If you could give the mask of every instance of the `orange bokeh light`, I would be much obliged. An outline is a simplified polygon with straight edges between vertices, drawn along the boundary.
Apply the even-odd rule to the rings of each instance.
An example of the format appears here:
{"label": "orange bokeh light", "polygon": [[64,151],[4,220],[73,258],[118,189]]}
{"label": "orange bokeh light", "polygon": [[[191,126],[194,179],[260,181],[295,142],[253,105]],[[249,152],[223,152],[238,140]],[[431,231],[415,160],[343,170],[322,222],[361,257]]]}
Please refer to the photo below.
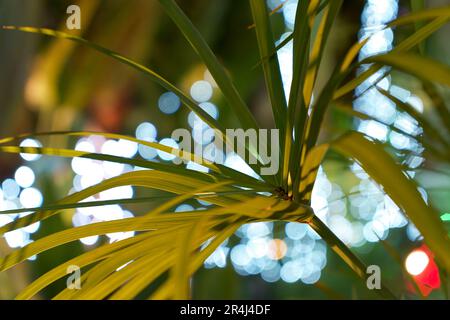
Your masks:
{"label": "orange bokeh light", "polygon": [[279,239],[272,239],[268,244],[268,257],[274,260],[279,260],[283,258],[286,255],[287,251],[287,246],[285,242],[283,240]]}

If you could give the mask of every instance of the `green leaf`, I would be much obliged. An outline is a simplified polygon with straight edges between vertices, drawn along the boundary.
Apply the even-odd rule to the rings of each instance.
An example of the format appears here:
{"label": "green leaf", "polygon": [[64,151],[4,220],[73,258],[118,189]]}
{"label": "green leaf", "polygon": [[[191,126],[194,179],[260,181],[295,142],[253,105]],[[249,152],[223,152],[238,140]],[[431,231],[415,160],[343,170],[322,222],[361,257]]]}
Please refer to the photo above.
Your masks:
{"label": "green leaf", "polygon": [[[411,139],[415,140],[422,144],[426,149],[429,152],[434,156],[443,159],[447,159],[445,154],[433,144],[434,140],[432,139],[424,139],[425,137],[421,135],[415,135],[405,131],[399,128],[392,124],[386,123],[374,117],[358,111],[354,110],[352,105],[346,105],[339,103],[334,106],[337,111],[345,114],[352,117],[356,117],[365,120],[371,120],[379,123],[393,131],[406,136]],[[427,137],[429,132],[426,132]]]}
{"label": "green leaf", "polygon": [[[43,276],[28,288],[19,298],[29,298],[48,285],[48,281],[54,281],[62,277],[69,263],[75,263],[81,267],[96,263],[95,267],[82,274],[82,290],[65,290],[56,296],[55,299],[103,299],[118,288],[111,299],[127,299],[132,298],[167,270],[174,270],[177,266],[176,256],[180,249],[179,243],[173,240],[173,234],[184,234],[195,223],[199,229],[197,233],[191,232],[192,256],[185,265],[184,277],[189,277],[200,267],[205,259],[244,222],[270,220],[275,213],[280,213],[282,219],[295,219],[295,221],[307,221],[312,216],[309,208],[301,205],[291,209],[292,203],[272,197],[257,197],[221,208],[198,211],[178,213],[157,214],[160,209],[156,209],[145,217],[126,219],[95,224],[63,231],[38,240],[21,249],[15,251],[0,262],[1,268],[7,269],[23,260],[27,257],[88,235],[131,230],[150,230],[137,237],[139,241],[129,239],[123,240],[125,245],[107,245],[73,259]],[[172,297],[176,294],[174,290],[179,287],[179,280],[166,282],[157,293]],[[210,238],[214,238],[210,244],[200,251],[195,250]],[[178,197],[178,201],[183,201],[184,195]]]}
{"label": "green leaf", "polygon": [[[425,8],[425,0],[410,0],[412,12],[420,12],[424,10]],[[422,55],[424,54],[425,48],[425,43],[423,42],[419,44],[419,50]],[[423,21],[419,21],[415,23],[415,30],[416,30],[420,29],[423,25]]]}
{"label": "green leaf", "polygon": [[[321,2],[317,7],[316,3],[320,0],[314,0],[312,1],[311,1],[309,6],[308,13],[311,17],[319,15],[326,7],[330,1],[331,0],[327,0],[321,1]],[[276,46],[274,51],[268,56],[264,57],[262,61],[268,59],[274,55],[282,48],[291,41],[292,41],[294,36],[294,32],[290,34],[282,41]],[[258,64],[258,66],[261,62],[261,60]]]}
{"label": "green leaf", "polygon": [[[443,26],[448,21],[449,17],[445,16],[440,16],[425,25],[407,38],[401,42],[392,50],[390,54],[402,53],[406,51],[410,50],[423,41],[437,30]],[[382,68],[384,64],[376,63],[360,74],[355,78],[351,80],[336,91],[333,98],[336,100],[355,89],[358,86],[368,79]],[[352,69],[353,69],[362,64],[370,62],[371,56],[355,65]],[[380,77],[383,78],[384,74]]]}
{"label": "green leaf", "polygon": [[[177,194],[189,194],[194,189],[200,189],[211,185],[210,183],[195,179],[165,172],[161,172],[154,170],[143,170],[123,174],[119,176],[105,180],[98,184],[78,192],[72,194],[55,203],[58,205],[64,205],[81,201],[82,200],[105,190],[120,186],[129,185],[156,189]],[[39,211],[29,215],[20,218],[10,223],[0,227],[0,235],[10,231],[24,227],[43,220],[56,214],[59,210],[50,210],[46,211]],[[237,194],[217,197],[213,194],[208,195],[207,201],[220,206],[229,205],[239,200],[245,199],[245,196]],[[227,187],[229,191],[231,187]]]}
{"label": "green leaf", "polygon": [[446,129],[448,135],[450,138],[450,110],[446,103],[444,98],[439,92],[439,91],[434,84],[425,81],[422,85],[424,90],[429,97],[432,101],[432,106],[437,112],[441,121],[442,121]]}
{"label": "green leaf", "polygon": [[439,214],[430,206],[425,203],[414,182],[407,178],[400,168],[381,146],[368,140],[361,134],[354,132],[340,138],[332,143],[332,148],[341,153],[359,162],[362,167],[371,177],[375,181],[383,187],[385,191],[400,208],[402,208],[423,236],[426,243],[435,254],[446,270],[450,270],[450,254],[448,250],[450,247],[450,240],[446,231],[439,218]]}
{"label": "green leaf", "polygon": [[[220,63],[200,33],[181,9],[174,0],[158,0],[166,12],[177,26],[191,46],[201,58],[219,87],[228,103],[233,113],[243,126],[243,129],[255,129],[260,128],[235,86],[224,67]],[[257,146],[251,144],[244,146],[256,159],[260,160],[257,151]],[[259,161],[256,165],[248,164],[255,170],[260,168]],[[268,181],[273,182],[274,176],[264,176]],[[226,134],[223,139],[226,140]],[[224,134],[223,130],[220,131]]]}
{"label": "green leaf", "polygon": [[304,94],[306,103],[306,106],[309,106],[312,96],[314,87],[316,83],[319,68],[323,58],[323,56],[328,38],[331,32],[332,26],[338,14],[344,0],[333,0],[335,1],[330,1],[327,7],[325,7],[325,12],[323,16],[316,36],[313,42],[313,46],[310,59],[311,63],[310,67],[307,74],[305,82]]}
{"label": "green leaf", "polygon": [[407,285],[410,284],[414,287],[416,293],[421,299],[425,299],[420,289],[416,280],[406,269],[403,262],[400,254],[397,249],[393,246],[387,241],[382,239],[375,233],[379,241],[383,246],[385,250],[388,254],[397,264],[402,273],[403,277],[407,279],[409,281],[405,281],[405,288],[407,291]]}
{"label": "green leaf", "polygon": [[[292,171],[291,175],[293,178],[293,184],[292,188],[295,196],[297,192],[303,193],[302,192],[303,187],[300,186],[301,182],[301,174],[299,174],[299,168],[301,163],[305,161],[306,151],[305,147],[301,145],[304,143],[305,136],[307,139],[308,137],[311,124],[307,128],[307,112],[309,106],[305,104],[305,110],[296,121],[296,136],[295,140],[297,143],[293,146],[293,150],[291,153],[291,163]],[[346,75],[350,72],[349,67],[351,63],[355,58],[362,47],[368,41],[367,40],[357,43],[350,48],[342,62],[340,67],[339,74]],[[328,89],[338,85],[343,76],[338,76],[337,69],[327,85]],[[336,15],[339,6],[331,8],[332,15]],[[320,96],[320,98],[327,92],[324,90]],[[327,105],[324,99],[321,104]],[[312,92],[309,93],[311,96]]]}
{"label": "green leaf", "polygon": [[312,148],[316,145],[322,125],[323,120],[326,112],[333,98],[333,94],[338,86],[346,76],[347,72],[338,72],[341,68],[340,66],[336,66],[330,78],[321,92],[317,99],[317,100],[312,109],[311,114],[308,119],[307,125],[305,129],[304,145],[303,146],[299,157],[302,165],[304,162],[306,157]]}
{"label": "green leaf", "polygon": [[[307,115],[307,106],[304,95],[304,87],[305,79],[308,69],[310,50],[309,51],[311,31],[308,22],[308,8],[309,6],[307,1],[300,1],[297,7],[294,31],[293,48],[293,73],[288,104],[288,110],[286,122],[285,142],[284,163],[283,181],[285,186],[286,191],[289,171],[291,174],[291,179],[297,176],[299,168],[298,162],[294,160],[299,147],[304,129],[304,125]],[[293,132],[295,132],[295,145],[293,145]]]}
{"label": "green leaf", "polygon": [[404,52],[409,50],[413,48],[417,45],[422,43],[432,34],[443,26],[449,21],[450,17],[442,16],[435,19],[418,29],[411,35],[399,43],[391,52]]}
{"label": "green leaf", "polygon": [[[28,138],[43,136],[61,135],[68,136],[81,136],[85,137],[94,136],[101,136],[110,139],[121,139],[133,142],[160,150],[176,156],[176,157],[185,161],[193,161],[200,165],[207,167],[216,172],[221,173],[243,183],[248,184],[254,187],[266,185],[266,182],[254,178],[220,164],[216,164],[208,160],[187,151],[175,149],[158,143],[146,141],[119,134],[95,132],[83,131],[79,132],[73,131],[63,131],[61,132],[47,132],[28,134],[24,134],[0,139],[0,145],[13,141]],[[53,155],[69,157],[74,157],[76,156],[100,160],[130,164],[152,169],[158,169],[179,174],[185,174],[199,177],[207,175],[180,167],[180,166],[141,160],[131,159],[121,157],[90,153],[63,149],[55,149],[47,148],[48,155]],[[16,147],[9,146],[0,150],[7,152],[11,152],[15,153],[22,152]],[[37,148],[27,148],[29,153],[44,153],[44,150]]]}
{"label": "green leaf", "polygon": [[389,53],[387,54],[374,56],[367,59],[368,62],[376,62],[391,66],[410,74],[414,75],[423,80],[433,82],[437,82],[445,85],[450,86],[450,69],[448,66],[438,62],[415,54],[399,53]]}
{"label": "green leaf", "polygon": [[[276,126],[280,131],[280,136],[284,139],[280,141],[281,149],[281,154],[284,154],[285,146],[285,141],[284,141],[286,126],[287,105],[281,76],[279,64],[277,55],[273,55],[268,60],[264,60],[262,64],[264,73],[266,87],[271,102],[272,112]],[[255,26],[259,50],[261,59],[270,55],[275,50],[275,46],[266,3],[267,2],[258,0],[251,0],[250,3]],[[280,172],[282,175],[284,163],[280,163]]]}
{"label": "green leaf", "polygon": [[417,120],[419,124],[424,130],[425,134],[429,135],[429,137],[438,141],[445,147],[450,147],[449,143],[429,120],[421,113],[409,104],[402,101],[391,94],[382,88],[378,88],[378,91],[393,102],[394,102],[399,109],[407,113],[412,117]]}
{"label": "green leaf", "polygon": [[117,232],[138,231],[142,231],[151,230],[169,224],[175,225],[179,228],[183,227],[186,220],[198,218],[196,215],[183,213],[180,220],[177,221],[176,217],[168,216],[170,217],[153,217],[147,218],[143,217],[101,222],[57,232],[33,242],[22,248],[14,251],[4,258],[0,259],[0,272],[8,269],[32,256],[56,247],[82,238],[91,236]]}
{"label": "green leaf", "polygon": [[118,53],[91,42],[83,38],[62,32],[44,28],[25,27],[7,26],[3,26],[3,30],[15,30],[24,32],[35,33],[68,40],[83,44],[124,64],[129,66],[150,77],[153,81],[166,89],[175,93],[187,107],[197,114],[197,115],[211,127],[220,130],[223,134],[225,132],[221,125],[200,107],[190,98],[175,86],[154,71],[123,56]]}
{"label": "green leaf", "polygon": [[181,9],[174,0],[158,0],[166,12],[178,27],[193,48],[202,59],[211,74],[224,95],[234,113],[245,129],[252,128],[259,128],[254,118],[224,68],[220,63],[200,33]]}
{"label": "green leaf", "polygon": [[[243,223],[242,221],[235,221],[234,223],[230,223],[230,225],[220,232],[216,234],[216,235],[209,245],[201,251],[196,253],[192,259],[191,265],[187,269],[187,276],[192,276],[196,270],[200,268],[205,260],[215,251],[217,247],[221,244],[228,238],[234,234],[237,230]],[[174,298],[175,294],[172,292],[175,292],[174,282],[166,282],[161,288],[150,297],[152,299],[165,299]]]}
{"label": "green leaf", "polygon": [[386,26],[390,27],[394,27],[414,23],[420,22],[420,21],[433,19],[439,17],[445,17],[450,18],[450,5],[445,6],[418,11],[414,12],[401,16],[391,22]]}
{"label": "green leaf", "polygon": [[345,72],[350,68],[351,64],[355,58],[356,58],[363,46],[367,43],[370,38],[371,37],[366,38],[360,42],[355,43],[348,51],[342,62],[340,71],[341,73]]}
{"label": "green leaf", "polygon": [[102,200],[81,202],[62,204],[46,205],[39,207],[35,207],[18,209],[6,210],[0,211],[0,214],[12,214],[25,213],[39,211],[56,211],[68,209],[105,206],[115,204],[129,204],[151,202],[155,202],[163,200],[167,200],[172,198],[175,196],[155,196],[153,197],[145,197],[126,199]]}
{"label": "green leaf", "polygon": [[103,245],[99,247],[84,253],[58,266],[41,276],[30,284],[23,290],[20,293],[15,299],[22,300],[30,299],[36,295],[39,292],[57,280],[66,276],[68,267],[72,265],[76,265],[82,268],[86,266],[102,260],[110,256],[115,252],[128,247],[148,237],[151,234],[145,233],[121,241]]}
{"label": "green leaf", "polygon": [[[133,68],[150,77],[154,81],[168,90],[173,92],[180,97],[181,101],[191,110],[195,113],[206,123],[212,128],[218,130],[223,134],[220,138],[228,144],[230,143],[227,138],[225,129],[213,118],[200,107],[189,97],[180,90],[158,74],[152,70],[133,61],[115,52],[79,37],[65,33],[43,28],[23,27],[7,26],[3,26],[3,30],[16,30],[26,32],[41,34],[73,41],[80,43],[92,48],[97,51],[115,59]],[[248,145],[250,146],[245,146],[248,151],[254,155],[256,159],[260,160],[260,159],[256,151],[257,150],[256,146]],[[240,113],[237,113],[239,119],[246,119],[242,108],[240,108]],[[259,162],[255,165],[249,164],[253,169],[260,169]],[[265,179],[272,181],[274,177],[267,175]],[[257,128],[256,123],[252,128]],[[248,114],[250,112],[246,109]]]}
{"label": "green leaf", "polygon": [[[310,225],[327,243],[338,256],[360,277],[366,281],[368,277],[367,268],[363,262],[323,223],[317,216],[315,216],[310,223]],[[376,290],[384,299],[388,299],[393,300],[397,298],[393,295],[389,289],[383,285],[382,285],[380,290]]]}
{"label": "green leaf", "polygon": [[[272,29],[268,13],[267,6],[264,2],[252,0],[250,2],[253,18],[255,23],[256,35],[261,58],[267,57],[271,56],[263,64],[264,75],[266,81],[266,85],[274,113],[275,120],[279,119],[281,120],[286,111],[286,100],[284,94],[283,85],[281,79],[278,57],[275,55],[270,56],[270,53],[274,51],[275,47]],[[275,114],[275,111],[279,111],[283,114],[279,115]],[[277,124],[283,121],[276,122]]]}
{"label": "green leaf", "polygon": [[295,191],[299,194],[299,199],[308,203],[310,203],[313,188],[317,175],[320,166],[329,147],[328,144],[320,144],[322,145],[315,146],[307,155],[303,164],[301,168],[301,172],[299,181],[299,185],[293,186],[299,189]]}

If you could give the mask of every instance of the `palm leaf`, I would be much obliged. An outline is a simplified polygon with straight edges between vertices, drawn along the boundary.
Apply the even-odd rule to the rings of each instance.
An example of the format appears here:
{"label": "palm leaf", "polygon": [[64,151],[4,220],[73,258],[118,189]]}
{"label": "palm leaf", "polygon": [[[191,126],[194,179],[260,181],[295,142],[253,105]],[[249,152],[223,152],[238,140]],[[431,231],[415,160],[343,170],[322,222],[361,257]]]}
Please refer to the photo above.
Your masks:
{"label": "palm leaf", "polygon": [[200,56],[227,100],[231,108],[245,129],[252,128],[256,129],[258,126],[255,120],[223,66],[219,62],[217,58],[212,51],[200,33],[176,3],[174,0],[158,0],[168,15],[178,27],[195,51]]}
{"label": "palm leaf", "polygon": [[[143,170],[123,174],[119,176],[105,180],[98,184],[78,192],[72,194],[60,200],[57,204],[65,205],[78,202],[84,199],[97,194],[105,190],[126,185],[137,186],[156,189],[177,194],[190,194],[193,188],[200,190],[210,185],[209,183],[199,180],[165,172]],[[0,227],[0,234],[1,234],[27,226],[39,221],[46,219],[58,213],[58,210],[49,210],[47,211],[39,211],[29,215],[20,218],[10,223]],[[237,195],[222,196],[218,198],[214,196],[208,197],[208,201],[214,204],[221,205],[229,205],[239,199],[243,199],[241,196]]]}
{"label": "palm leaf", "polygon": [[[255,26],[260,56],[262,63],[266,87],[269,96],[272,109],[272,113],[275,121],[276,128],[280,130],[280,135],[282,138],[280,145],[281,154],[284,154],[285,150],[285,143],[284,138],[286,134],[286,129],[284,124],[286,120],[287,110],[287,105],[282,82],[278,58],[276,54],[267,59],[263,60],[263,58],[269,56],[275,49],[274,41],[268,14],[267,6],[264,1],[254,0],[250,1]],[[281,162],[279,171],[281,175],[285,172],[284,167],[285,163]],[[278,179],[278,184],[281,183],[279,174]]]}
{"label": "palm leaf", "polygon": [[[450,16],[438,16],[437,18],[422,27],[403,41],[395,48],[389,54],[393,55],[396,53],[402,53],[406,51],[410,50],[417,45],[421,43],[437,30],[447,23],[450,18]],[[353,90],[358,86],[368,79],[382,68],[383,64],[378,63],[371,66],[365,71],[360,74],[355,78],[351,80],[337,90],[334,95],[334,99],[338,99]],[[371,62],[372,57],[370,57],[353,66],[354,68],[362,64]]]}
{"label": "palm leaf", "polygon": [[[368,274],[366,272],[367,268],[363,262],[330,230],[328,228],[316,215],[310,223],[310,226],[323,238],[332,249],[358,276],[367,281]],[[386,287],[382,284],[381,289],[376,291],[385,299],[396,299],[395,295]]]}
{"label": "palm leaf", "polygon": [[225,133],[221,125],[200,107],[190,98],[181,91],[175,86],[154,71],[123,56],[118,53],[91,42],[83,38],[62,32],[44,28],[23,27],[9,26],[3,26],[3,29],[8,30],[14,30],[45,35],[53,37],[65,39],[85,45],[97,51],[137,70],[145,75],[150,77],[153,81],[166,89],[175,93],[187,107],[197,114],[201,119],[207,123],[210,127],[215,128]]}
{"label": "palm leaf", "polygon": [[438,213],[430,206],[425,203],[415,185],[402,171],[399,167],[383,149],[382,147],[364,138],[362,134],[356,133],[350,133],[335,141],[331,146],[337,151],[358,161],[365,171],[378,183],[383,187],[385,191],[400,208],[402,208],[407,215],[418,228],[427,244],[447,271],[450,270],[450,256],[448,249],[450,246],[450,241],[447,232],[443,226]]}
{"label": "palm leaf", "polygon": [[400,70],[416,76],[421,79],[427,81],[437,82],[450,87],[450,69],[448,66],[430,59],[414,54],[401,53],[390,53],[388,54],[374,56],[367,59],[368,62],[379,62],[396,68]]}
{"label": "palm leaf", "polygon": [[[285,144],[286,146],[283,158],[285,162],[284,166],[283,179],[287,182],[289,172],[295,184],[298,173],[298,163],[295,159],[301,144],[302,135],[304,131],[304,125],[307,115],[307,105],[303,91],[309,60],[309,52],[311,31],[308,21],[308,8],[314,4],[309,4],[305,1],[301,1],[297,7],[293,44],[293,55],[296,57],[293,62],[293,74],[289,98],[287,118],[285,122],[286,123]],[[295,144],[293,144],[293,129],[295,134]]]}

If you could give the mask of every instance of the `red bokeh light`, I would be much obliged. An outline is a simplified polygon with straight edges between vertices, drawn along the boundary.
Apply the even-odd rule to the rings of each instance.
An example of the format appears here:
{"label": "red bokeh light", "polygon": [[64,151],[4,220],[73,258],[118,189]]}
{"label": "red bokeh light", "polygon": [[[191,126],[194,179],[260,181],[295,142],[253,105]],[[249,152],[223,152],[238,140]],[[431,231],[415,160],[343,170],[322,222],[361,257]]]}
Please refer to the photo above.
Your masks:
{"label": "red bokeh light", "polygon": [[[438,289],[441,285],[439,273],[439,270],[434,260],[434,256],[427,246],[423,245],[419,248],[414,250],[415,251],[419,250],[427,254],[429,261],[426,267],[420,274],[412,276],[416,283],[423,296],[428,296],[434,289]],[[409,286],[411,291],[415,291],[413,287]]]}

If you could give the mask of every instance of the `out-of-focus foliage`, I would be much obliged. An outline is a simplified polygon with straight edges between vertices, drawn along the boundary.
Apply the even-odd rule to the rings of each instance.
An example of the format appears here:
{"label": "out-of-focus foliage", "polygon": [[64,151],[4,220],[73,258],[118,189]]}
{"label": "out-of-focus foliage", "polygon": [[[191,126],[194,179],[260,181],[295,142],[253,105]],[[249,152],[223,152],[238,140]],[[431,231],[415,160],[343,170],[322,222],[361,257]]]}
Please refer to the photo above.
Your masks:
{"label": "out-of-focus foliage", "polygon": [[[389,23],[386,27],[413,27],[392,52],[385,52],[357,61],[357,55],[365,42],[355,43],[331,70],[327,64],[326,44],[332,41],[331,34],[344,1],[300,1],[297,7],[293,32],[288,38],[292,40],[293,52],[292,79],[289,94],[285,93],[277,52],[286,42],[276,47],[274,35],[278,26],[265,1],[251,0],[249,5],[240,3],[229,7],[216,1],[194,3],[201,9],[201,17],[211,15],[226,24],[229,17],[220,17],[221,12],[245,12],[248,18],[249,34],[256,33],[256,39],[243,43],[238,35],[231,38],[241,44],[230,57],[233,71],[244,51],[249,50],[244,57],[262,69],[262,77],[255,73],[241,72],[236,76],[223,66],[228,63],[213,53],[208,44],[220,30],[220,23],[201,33],[174,0],[136,1],[124,7],[120,1],[113,1],[104,12],[101,2],[79,1],[86,10],[83,31],[68,33],[47,28],[6,26],[2,34],[12,35],[14,30],[50,36],[53,40],[41,50],[32,65],[29,78],[24,79],[25,101],[38,115],[37,125],[29,131],[55,131],[51,133],[26,134],[0,140],[1,152],[84,158],[128,165],[145,169],[121,174],[37,208],[2,210],[3,215],[34,211],[0,227],[1,235],[40,222],[52,222],[67,210],[87,206],[81,201],[107,190],[127,185],[160,192],[150,197],[89,203],[93,206],[161,201],[141,216],[95,223],[60,231],[50,230],[47,235],[1,258],[0,270],[5,271],[33,256],[86,237],[121,232],[137,232],[134,236],[120,241],[104,244],[75,256],[42,275],[19,294],[18,298],[29,299],[65,276],[68,265],[83,267],[82,290],[65,289],[52,296],[62,299],[188,298],[205,284],[201,282],[190,291],[190,279],[212,252],[246,223],[276,221],[308,223],[354,273],[365,281],[368,276],[365,263],[313,212],[311,201],[313,187],[326,154],[356,161],[416,226],[434,256],[443,275],[450,271],[449,237],[447,229],[434,205],[426,202],[391,150],[361,133],[350,131],[336,138],[326,126],[326,114],[336,111],[363,118],[371,118],[350,108],[354,90],[368,78],[387,66],[415,77],[432,102],[433,113],[446,131],[437,129],[429,119],[386,91],[380,91],[420,124],[425,132],[419,138],[431,160],[448,165],[449,124],[446,119],[449,111],[439,85],[450,86],[450,71],[447,65],[425,57],[423,42],[450,20],[450,8],[424,9],[413,5],[413,11]],[[280,130],[280,170],[276,175],[255,177],[159,143],[101,131],[122,132],[123,118],[133,119],[131,92],[137,87],[146,87],[139,93],[145,96],[161,89],[146,84],[144,77],[176,94],[184,105],[212,128],[224,132],[225,128],[259,128],[264,121]],[[207,168],[209,172],[197,172],[175,164],[67,148],[69,137],[91,137],[135,142]],[[187,81],[206,67],[221,93],[220,100],[226,119],[218,121],[186,93]],[[273,122],[261,116],[265,111],[259,105],[252,110],[247,106],[248,96],[258,85],[263,78],[267,97],[257,99],[270,107]],[[160,48],[157,36],[180,38],[164,16],[164,12],[176,25],[187,42],[173,45],[172,52],[166,54],[164,41]],[[213,205],[202,211],[175,212],[174,208],[190,199],[205,201]],[[384,284],[377,292],[382,297],[391,299],[405,294],[406,289]],[[67,131],[78,128],[78,116],[86,105],[94,121],[83,126],[83,131]],[[47,138],[48,147],[22,146],[16,143],[25,138]],[[187,52],[188,43],[199,58],[188,53],[187,66],[178,68],[176,59]],[[322,281],[315,285],[330,298],[342,296]],[[379,247],[398,257],[396,250],[383,239]],[[248,164],[256,173],[264,165],[263,161]],[[256,147],[247,143],[244,148],[255,155]],[[354,72],[363,64],[370,64],[369,68],[359,73]],[[188,66],[195,61],[204,64],[204,68]],[[189,75],[183,79],[175,76],[183,71]],[[343,269],[337,276],[346,277],[347,269]],[[229,43],[225,43],[220,51],[227,52]],[[210,19],[202,23],[209,27]]]}

